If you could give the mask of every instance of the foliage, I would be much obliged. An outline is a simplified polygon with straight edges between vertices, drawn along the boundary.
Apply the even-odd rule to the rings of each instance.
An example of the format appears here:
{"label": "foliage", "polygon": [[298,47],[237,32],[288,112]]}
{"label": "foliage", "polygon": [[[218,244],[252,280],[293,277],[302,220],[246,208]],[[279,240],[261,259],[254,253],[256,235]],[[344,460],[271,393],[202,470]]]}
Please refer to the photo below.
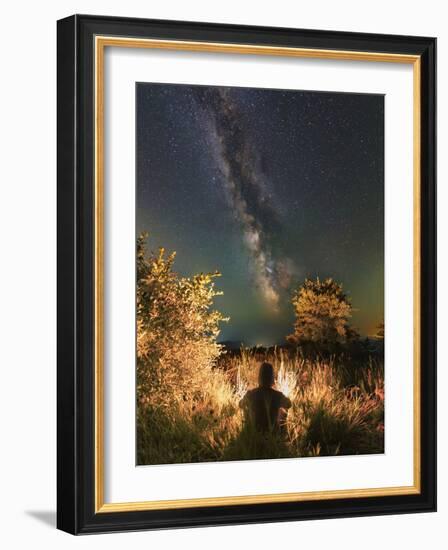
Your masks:
{"label": "foliage", "polygon": [[[220,324],[226,320],[219,312],[213,309],[214,299],[221,294],[215,288],[215,279],[219,274],[198,274],[191,277],[180,277],[173,269],[175,254],[166,255],[162,248],[157,254],[145,252],[146,235],[141,235],[137,243],[137,464],[153,464],[309,456],[384,452],[384,375],[382,362],[364,354],[359,364],[343,354],[325,359],[305,357],[300,347],[265,350],[242,349],[237,353],[226,353],[217,342]],[[293,302],[297,316],[293,340],[337,341],[342,342],[350,339],[351,330],[348,324],[351,306],[340,285],[329,279],[325,281],[307,281],[295,294]],[[289,396],[293,404],[283,421],[281,433],[266,437],[252,432],[245,422],[239,402],[247,390],[257,385],[258,370],[262,361],[272,362],[276,375],[277,389]]]}
{"label": "foliage", "polygon": [[145,407],[139,407],[137,419],[137,464],[188,463],[222,460],[223,450],[228,447],[232,437],[240,429],[242,421],[237,399],[230,383],[216,370],[204,385],[202,393],[190,400],[182,400],[167,408],[151,404]]}
{"label": "foliage", "polygon": [[198,274],[191,277],[181,277],[173,271],[175,253],[166,256],[162,247],[157,254],[146,255],[145,247],[146,235],[142,234],[137,241],[137,394],[139,402],[143,407],[147,404],[169,407],[179,400],[192,400],[196,394],[200,394],[203,386],[222,351],[216,340],[219,333],[219,324],[226,319],[218,312],[211,309],[215,297],[222,294],[215,290],[214,280],[220,274]]}
{"label": "foliage", "polygon": [[[336,358],[326,360],[306,359],[296,350],[292,352],[279,348],[265,352],[263,359],[254,350],[242,349],[238,354],[222,356],[218,365],[204,384],[202,396],[194,401],[183,401],[169,410],[149,407],[138,417],[138,464],[195,462],[229,460],[380,453],[384,452],[384,374],[382,362],[371,358],[359,365],[347,364]],[[291,398],[293,405],[286,418],[282,437],[269,437],[262,440],[246,426],[238,402],[247,389],[256,385],[258,369],[262,360],[272,362],[277,376],[277,389],[285,392]]]}
{"label": "foliage", "polygon": [[329,278],[323,281],[306,279],[303,285],[296,290],[292,299],[296,317],[293,334],[288,337],[289,342],[300,344],[312,342],[323,348],[328,348],[335,344],[345,344],[357,335],[349,325],[349,320],[352,313],[352,306],[347,296],[343,291],[342,285]]}

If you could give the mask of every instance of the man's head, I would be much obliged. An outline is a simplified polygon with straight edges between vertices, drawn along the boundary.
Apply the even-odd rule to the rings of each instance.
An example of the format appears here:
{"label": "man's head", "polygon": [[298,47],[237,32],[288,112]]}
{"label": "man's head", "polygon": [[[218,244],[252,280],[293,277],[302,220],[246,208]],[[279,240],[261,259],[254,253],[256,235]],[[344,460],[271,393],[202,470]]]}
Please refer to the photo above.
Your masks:
{"label": "man's head", "polygon": [[273,387],[274,383],[274,369],[271,363],[265,362],[260,366],[259,373],[259,386],[267,388]]}

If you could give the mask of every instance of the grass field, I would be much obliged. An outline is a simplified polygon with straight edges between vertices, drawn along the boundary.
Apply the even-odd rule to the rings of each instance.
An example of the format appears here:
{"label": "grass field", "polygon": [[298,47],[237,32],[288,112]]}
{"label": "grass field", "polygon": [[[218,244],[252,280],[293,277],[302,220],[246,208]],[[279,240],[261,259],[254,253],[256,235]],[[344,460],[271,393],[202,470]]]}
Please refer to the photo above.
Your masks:
{"label": "grass field", "polygon": [[[355,361],[345,356],[311,359],[302,357],[298,351],[288,351],[280,348],[267,351],[262,358],[253,350],[243,349],[236,353],[223,354],[197,393],[187,399],[175,396],[169,404],[159,405],[140,399],[137,409],[137,464],[189,463],[211,461],[383,453],[384,449],[384,368],[382,360],[371,356]],[[272,362],[276,373],[276,387],[290,398],[292,403],[280,435],[267,437],[251,432],[245,424],[239,402],[247,390],[256,386],[260,360]]]}

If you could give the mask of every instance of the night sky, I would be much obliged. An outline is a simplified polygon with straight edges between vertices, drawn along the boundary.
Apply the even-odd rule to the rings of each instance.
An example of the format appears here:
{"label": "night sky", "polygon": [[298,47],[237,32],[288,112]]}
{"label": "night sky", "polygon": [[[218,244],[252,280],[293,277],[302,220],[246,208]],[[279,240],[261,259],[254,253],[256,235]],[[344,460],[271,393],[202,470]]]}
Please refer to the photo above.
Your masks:
{"label": "night sky", "polygon": [[281,343],[293,331],[294,314],[290,300],[292,291],[307,277],[332,277],[342,283],[355,309],[352,322],[362,335],[373,334],[384,313],[384,97],[379,95],[138,83],[136,87],[137,147],[137,233],[149,231],[149,248],[156,250],[161,246],[176,251],[175,269],[180,275],[190,276],[199,272],[222,272],[216,286],[225,293],[215,299],[215,307],[231,320],[222,326],[219,341],[239,341],[248,345]]}

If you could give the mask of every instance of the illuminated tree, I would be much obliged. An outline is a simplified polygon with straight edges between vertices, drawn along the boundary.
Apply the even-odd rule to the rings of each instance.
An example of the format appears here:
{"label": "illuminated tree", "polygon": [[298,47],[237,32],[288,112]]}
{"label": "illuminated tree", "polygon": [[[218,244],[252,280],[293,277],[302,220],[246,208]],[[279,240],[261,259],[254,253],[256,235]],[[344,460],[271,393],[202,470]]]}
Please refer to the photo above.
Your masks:
{"label": "illuminated tree", "polygon": [[199,392],[221,353],[221,346],[215,342],[219,332],[219,324],[226,319],[218,312],[211,309],[214,297],[223,294],[215,290],[214,280],[220,274],[198,274],[191,277],[181,277],[173,271],[175,252],[167,255],[162,247],[157,254],[146,255],[145,246],[147,234],[142,234],[137,241],[137,386],[139,402],[143,405],[147,403],[167,406],[178,400],[187,400]]}
{"label": "illuminated tree", "polygon": [[349,326],[349,322],[352,312],[352,307],[347,295],[343,292],[342,285],[329,278],[323,281],[306,279],[303,285],[296,290],[291,301],[295,310],[296,317],[293,334],[288,337],[289,342],[300,344],[311,342],[326,347],[336,344],[344,344],[356,334]]}

